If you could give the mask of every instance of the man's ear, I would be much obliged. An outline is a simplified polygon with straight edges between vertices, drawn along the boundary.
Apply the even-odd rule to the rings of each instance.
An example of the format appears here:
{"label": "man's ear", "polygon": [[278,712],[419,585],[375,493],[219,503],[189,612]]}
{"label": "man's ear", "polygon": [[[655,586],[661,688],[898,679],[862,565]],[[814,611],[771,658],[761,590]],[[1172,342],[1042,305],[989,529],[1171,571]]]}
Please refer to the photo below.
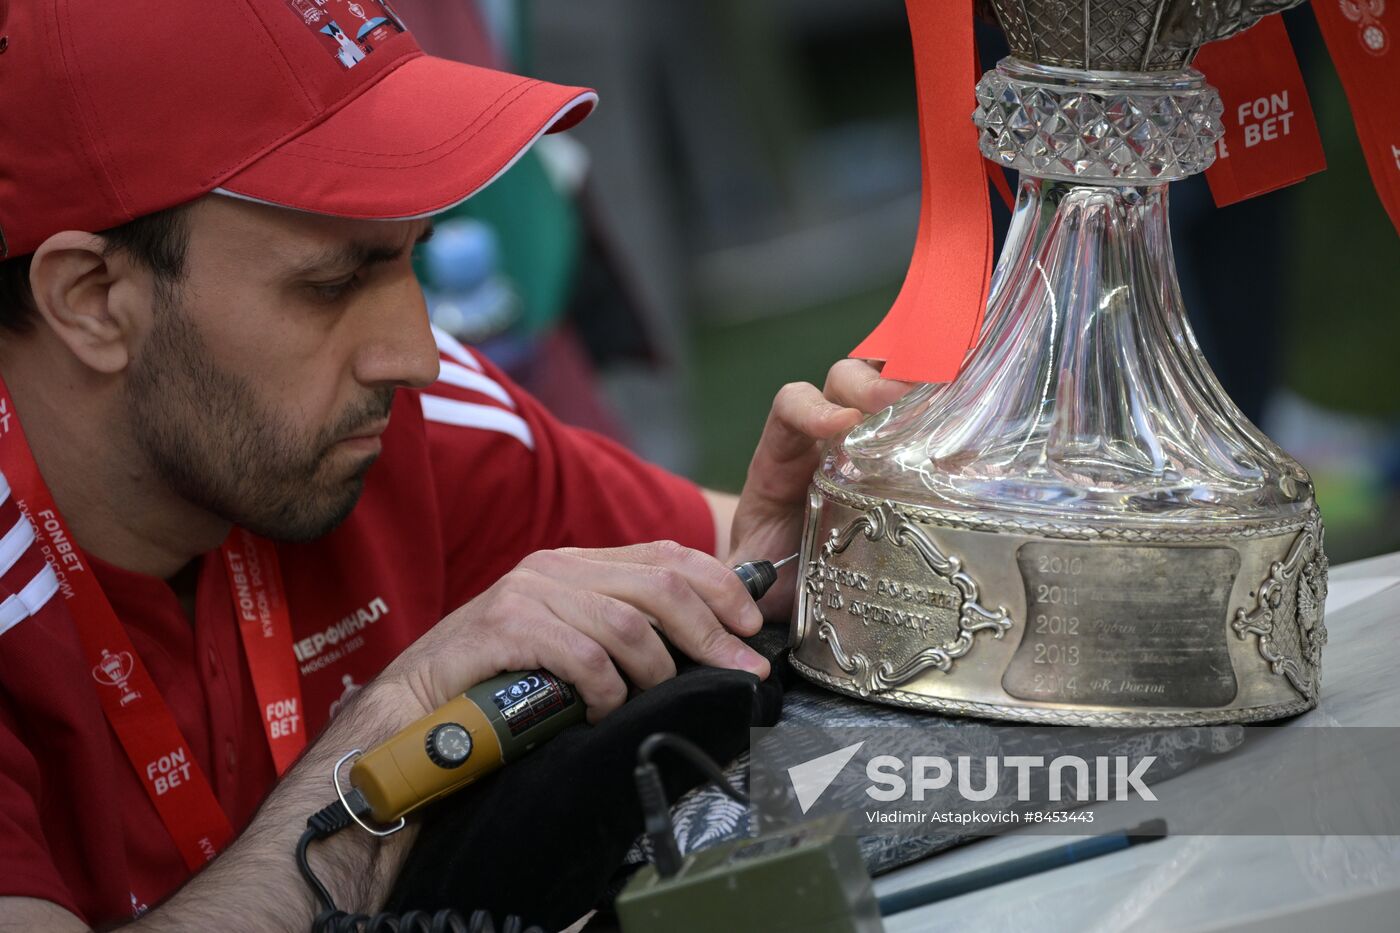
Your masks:
{"label": "man's ear", "polygon": [[145,323],[132,318],[132,309],[148,303],[131,301],[131,288],[146,289],[150,285],[123,253],[104,255],[106,241],[96,234],[68,230],[49,237],[32,256],[30,282],[37,310],[47,324],[79,360],[97,372],[118,373],[130,363],[134,343]]}

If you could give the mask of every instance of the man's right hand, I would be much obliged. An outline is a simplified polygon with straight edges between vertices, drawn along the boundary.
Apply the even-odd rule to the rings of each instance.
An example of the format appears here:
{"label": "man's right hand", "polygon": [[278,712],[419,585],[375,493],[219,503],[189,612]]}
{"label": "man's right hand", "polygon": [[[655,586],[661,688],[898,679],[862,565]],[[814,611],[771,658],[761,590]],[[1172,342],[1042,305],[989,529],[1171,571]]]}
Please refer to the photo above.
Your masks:
{"label": "man's right hand", "polygon": [[422,709],[411,718],[426,714],[477,683],[504,671],[547,669],[578,689],[593,722],[620,706],[628,695],[624,676],[637,687],[648,688],[675,675],[676,667],[662,636],[692,659],[712,666],[744,669],[766,678],[770,664],[736,637],[755,634],[762,625],[762,615],[733,571],[708,554],[667,541],[609,549],[563,549],[533,553],[483,593],[446,617],[389,665],[375,683],[376,691],[402,691]]}

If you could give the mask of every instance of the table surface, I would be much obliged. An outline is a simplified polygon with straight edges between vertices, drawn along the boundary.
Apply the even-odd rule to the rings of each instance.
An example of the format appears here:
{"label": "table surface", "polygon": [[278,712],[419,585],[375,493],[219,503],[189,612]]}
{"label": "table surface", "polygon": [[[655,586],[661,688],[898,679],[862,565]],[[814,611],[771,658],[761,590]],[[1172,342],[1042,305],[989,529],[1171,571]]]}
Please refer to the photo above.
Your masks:
{"label": "table surface", "polygon": [[[884,920],[887,932],[1071,930],[1075,933],[1240,930],[1400,930],[1400,836],[1256,836],[1177,836],[923,907]],[[1323,694],[1318,708],[1291,721],[1285,728],[1317,726],[1400,726],[1400,556],[1399,552],[1332,568],[1326,610],[1329,642],[1324,654]],[[878,896],[1054,846],[1057,838],[1021,830],[966,845],[875,879]],[[1248,765],[1228,755],[1153,787],[1161,800],[1207,800],[1225,770]],[[1095,804],[1095,821],[1107,830],[1135,822],[1126,803]]]}

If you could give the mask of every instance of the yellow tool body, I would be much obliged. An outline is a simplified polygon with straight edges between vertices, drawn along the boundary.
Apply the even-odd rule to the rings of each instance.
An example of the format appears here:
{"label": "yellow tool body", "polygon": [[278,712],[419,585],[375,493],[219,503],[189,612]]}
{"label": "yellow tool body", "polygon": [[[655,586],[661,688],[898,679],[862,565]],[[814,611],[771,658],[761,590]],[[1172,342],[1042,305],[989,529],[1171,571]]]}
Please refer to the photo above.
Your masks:
{"label": "yellow tool body", "polygon": [[387,824],[482,777],[584,718],[585,708],[572,687],[545,671],[503,674],[476,686],[407,727],[354,762],[349,781],[365,798],[377,823]]}

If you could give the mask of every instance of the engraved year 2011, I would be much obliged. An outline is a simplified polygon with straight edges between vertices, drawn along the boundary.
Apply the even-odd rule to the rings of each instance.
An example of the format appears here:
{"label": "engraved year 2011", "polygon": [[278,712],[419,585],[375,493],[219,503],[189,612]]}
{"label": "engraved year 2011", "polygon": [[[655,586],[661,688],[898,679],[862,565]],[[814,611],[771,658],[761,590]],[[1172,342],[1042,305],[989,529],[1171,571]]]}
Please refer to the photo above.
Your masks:
{"label": "engraved year 2011", "polygon": [[1080,649],[1077,645],[1066,646],[1051,644],[1035,643],[1033,661],[1037,664],[1076,666],[1080,663]]}
{"label": "engraved year 2011", "polygon": [[1036,590],[1036,602],[1042,604],[1074,606],[1079,605],[1078,593],[1077,588],[1052,584],[1038,584]]}
{"label": "engraved year 2011", "polygon": [[1078,636],[1079,632],[1080,621],[1078,617],[1053,615],[1037,614],[1034,621],[1034,633],[1040,635],[1055,635]]}

